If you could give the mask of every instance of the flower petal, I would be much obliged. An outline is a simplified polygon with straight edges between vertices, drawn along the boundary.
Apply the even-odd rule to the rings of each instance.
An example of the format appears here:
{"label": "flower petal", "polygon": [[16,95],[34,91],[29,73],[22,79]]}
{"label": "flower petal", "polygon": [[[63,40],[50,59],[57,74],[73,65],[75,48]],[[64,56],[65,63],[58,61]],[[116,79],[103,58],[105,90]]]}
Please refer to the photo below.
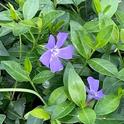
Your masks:
{"label": "flower petal", "polygon": [[93,98],[97,100],[98,100],[104,97],[103,90],[102,89],[97,92],[95,97]]}
{"label": "flower petal", "polygon": [[97,80],[92,77],[88,77],[87,79],[90,89],[90,90],[97,91],[98,91],[99,85],[99,80]]}
{"label": "flower petal", "polygon": [[50,68],[52,72],[55,72],[63,70],[63,66],[61,62],[57,56],[53,56],[55,57],[51,57],[50,64]]}
{"label": "flower petal", "polygon": [[71,59],[73,55],[73,47],[74,46],[70,45],[64,48],[59,49],[59,51],[58,55],[60,58],[67,59]]}
{"label": "flower petal", "polygon": [[91,101],[94,97],[93,96],[93,95],[88,94],[87,98],[87,102]]}
{"label": "flower petal", "polygon": [[57,36],[57,41],[56,46],[59,48],[63,46],[65,41],[66,41],[67,37],[68,37],[68,33],[63,32],[59,32]]}
{"label": "flower petal", "polygon": [[49,68],[51,55],[51,51],[49,50],[48,50],[42,55],[41,55],[40,59],[39,59],[42,64]]}
{"label": "flower petal", "polygon": [[48,42],[45,47],[48,49],[52,49],[55,45],[55,38],[52,34],[51,36],[50,34]]}

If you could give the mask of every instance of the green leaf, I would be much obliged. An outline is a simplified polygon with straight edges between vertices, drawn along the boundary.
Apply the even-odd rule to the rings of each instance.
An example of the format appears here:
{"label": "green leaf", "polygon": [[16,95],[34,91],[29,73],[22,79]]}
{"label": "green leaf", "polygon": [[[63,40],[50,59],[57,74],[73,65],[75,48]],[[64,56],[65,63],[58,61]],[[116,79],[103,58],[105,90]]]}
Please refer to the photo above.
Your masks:
{"label": "green leaf", "polygon": [[26,57],[24,63],[25,72],[26,70],[29,74],[32,70],[32,65],[30,60],[29,57]]}
{"label": "green leaf", "polygon": [[64,87],[60,87],[56,89],[51,93],[51,94],[48,101],[49,105],[56,104],[60,104],[66,101],[67,97],[64,91]]}
{"label": "green leaf", "polygon": [[29,117],[26,124],[43,124],[43,120],[42,120],[38,118],[32,117],[34,116],[29,116]]}
{"label": "green leaf", "polygon": [[72,69],[73,69],[73,65],[69,62],[68,63],[66,66],[64,73],[63,80],[64,84],[64,88],[65,92],[68,97],[69,99],[70,97],[68,89],[68,82],[69,70]]}
{"label": "green leaf", "polygon": [[4,124],[3,123],[6,117],[4,114],[0,114],[0,124]]}
{"label": "green leaf", "polygon": [[12,4],[8,3],[8,5],[10,9],[9,12],[10,10],[10,14],[12,19],[17,21],[19,18],[17,13]]}
{"label": "green leaf", "polygon": [[96,10],[98,14],[101,12],[101,7],[100,0],[93,0],[94,5]]}
{"label": "green leaf", "polygon": [[19,82],[28,81],[30,80],[29,75],[30,74],[25,71],[24,70],[19,63],[18,63],[14,61],[2,61],[1,64],[2,64],[4,69],[17,81]]}
{"label": "green leaf", "polygon": [[88,62],[88,63],[90,66],[92,68],[96,71],[104,75],[110,76],[114,76],[115,75],[116,76],[118,72],[117,67],[109,61],[104,59],[98,58],[92,58],[94,59],[90,59]]}
{"label": "green leaf", "polygon": [[46,120],[50,119],[50,117],[49,113],[44,110],[44,109],[40,107],[36,107],[36,108],[29,112],[28,114],[30,114],[34,117],[41,119]]}
{"label": "green leaf", "polygon": [[[112,17],[117,10],[119,1],[118,0],[109,0],[109,1],[108,0],[101,0],[101,7],[102,7],[102,12],[104,12],[105,16],[107,16],[107,17]],[[109,7],[109,8],[108,7]],[[107,9],[108,8],[108,9]]]}
{"label": "green leaf", "polygon": [[[51,113],[52,111],[51,116],[51,118],[54,119],[58,119],[62,118],[66,116],[75,108],[75,104],[71,102],[64,102],[64,103],[52,106]],[[53,112],[53,110],[54,110],[54,111]]]}
{"label": "green leaf", "polygon": [[113,29],[113,25],[109,25],[111,26],[108,26],[100,30],[100,31],[97,35],[96,39],[97,45],[96,43],[95,49],[104,47],[109,41],[110,40]]}
{"label": "green leaf", "polygon": [[120,39],[124,44],[124,29],[121,29],[120,32]]}
{"label": "green leaf", "polygon": [[119,29],[116,25],[114,26],[113,27],[113,28],[110,41],[108,42],[115,44],[117,44],[119,40]]}
{"label": "green leaf", "polygon": [[113,95],[110,95],[104,96],[104,98],[97,102],[96,106],[95,107],[95,111],[97,115],[105,115],[110,113],[116,110],[120,103],[120,97],[118,96],[116,96],[112,94]]}
{"label": "green leaf", "polygon": [[52,73],[52,72],[48,70],[43,70],[45,71],[40,72],[33,78],[33,82],[37,84],[39,84],[43,83],[48,80],[50,80],[53,76],[54,78],[54,73]]}
{"label": "green leaf", "polygon": [[0,37],[4,36],[10,33],[11,31],[11,29],[6,27],[1,27],[0,30]]}
{"label": "green leaf", "polygon": [[45,28],[55,21],[55,20],[65,14],[65,12],[63,11],[59,11],[61,10],[55,11],[56,10],[52,11],[46,14],[44,14],[43,19],[43,28]]}
{"label": "green leaf", "polygon": [[84,0],[57,0],[57,4],[72,4],[79,5],[80,3],[86,1]]}
{"label": "green leaf", "polygon": [[4,46],[0,40],[0,56],[9,56],[9,54],[5,47]]}
{"label": "green leaf", "polygon": [[39,9],[39,0],[26,0],[26,1],[23,6],[23,13],[24,19],[29,19],[33,18]]}
{"label": "green leaf", "polygon": [[120,70],[116,76],[117,78],[123,81],[124,81],[124,68]]}
{"label": "green leaf", "polygon": [[85,108],[80,111],[79,112],[79,119],[82,123],[87,124],[95,124],[96,116],[95,112],[93,112],[95,111],[90,108]]}
{"label": "green leaf", "polygon": [[72,100],[75,104],[81,107],[84,107],[85,105],[86,95],[86,91],[85,86],[82,80],[78,74],[76,73],[74,69],[70,69],[69,71],[68,80],[68,90]]}
{"label": "green leaf", "polygon": [[8,10],[0,12],[0,20],[3,21],[12,21],[11,16],[10,18],[10,14]]}
{"label": "green leaf", "polygon": [[90,55],[91,51],[91,50],[83,38],[82,33],[82,31],[83,27],[78,23],[73,21],[70,22],[71,32],[71,40],[74,46],[80,55],[81,55],[85,58],[88,59]]}

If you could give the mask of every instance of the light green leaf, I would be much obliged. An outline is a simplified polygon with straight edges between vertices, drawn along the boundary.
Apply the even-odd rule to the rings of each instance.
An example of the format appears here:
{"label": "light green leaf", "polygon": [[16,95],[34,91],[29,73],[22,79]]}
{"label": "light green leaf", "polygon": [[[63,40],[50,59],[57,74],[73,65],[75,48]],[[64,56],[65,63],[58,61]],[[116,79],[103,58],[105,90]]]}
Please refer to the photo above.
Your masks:
{"label": "light green leaf", "polygon": [[79,119],[82,123],[87,124],[95,124],[96,116],[96,115],[93,109],[89,108],[85,108],[80,111],[79,112]]}
{"label": "light green leaf", "polygon": [[67,97],[64,91],[64,87],[60,87],[56,89],[51,93],[51,94],[48,101],[49,105],[56,104],[60,104],[66,101]]}
{"label": "light green leaf", "polygon": [[[105,16],[110,17],[112,17],[117,10],[119,1],[117,0],[101,0],[102,13],[103,11],[105,15]],[[107,10],[107,8],[108,8],[108,9]]]}
{"label": "light green leaf", "polygon": [[50,119],[50,117],[49,113],[44,110],[43,108],[39,107],[36,108],[29,112],[29,114],[30,114],[34,117],[41,119],[46,120]]}
{"label": "light green leaf", "polygon": [[116,96],[112,94],[113,95],[110,95],[104,96],[104,98],[97,102],[96,106],[95,107],[95,111],[97,115],[105,115],[110,113],[116,110],[120,103],[120,97],[118,96]]}
{"label": "light green leaf", "polygon": [[15,80],[19,82],[28,81],[30,80],[29,75],[30,74],[25,71],[24,70],[20,64],[14,61],[2,61],[1,63],[3,67]]}
{"label": "light green leaf", "polygon": [[124,29],[121,29],[120,32],[120,39],[124,44]]}
{"label": "light green leaf", "polygon": [[100,30],[100,31],[97,35],[96,39],[97,45],[96,43],[95,49],[104,47],[109,41],[111,37],[113,29],[113,25],[110,25],[106,27]]}
{"label": "light green leaf", "polygon": [[114,76],[115,75],[116,76],[118,72],[117,67],[109,61],[104,59],[98,58],[92,58],[94,59],[90,59],[88,62],[88,63],[90,66],[92,68],[96,71],[104,75],[110,76]]}
{"label": "light green leaf", "polygon": [[54,73],[52,73],[52,72],[48,70],[45,70],[39,73],[33,78],[33,82],[37,84],[39,84],[43,83],[48,80],[50,80],[53,76],[54,78]]}
{"label": "light green leaf", "polygon": [[101,12],[101,7],[100,0],[93,0],[94,5],[96,10],[98,14]]}
{"label": "light green leaf", "polygon": [[30,73],[32,70],[32,65],[30,60],[29,57],[26,57],[24,62],[24,66],[25,70],[26,71]]}
{"label": "light green leaf", "polygon": [[40,5],[39,0],[26,0],[23,6],[23,13],[24,19],[29,19],[33,18],[39,9],[39,3]]}
{"label": "light green leaf", "polygon": [[86,91],[85,86],[82,80],[78,74],[76,73],[74,69],[70,69],[69,71],[68,82],[68,90],[72,100],[75,104],[81,107],[84,107],[85,105],[86,95]]}

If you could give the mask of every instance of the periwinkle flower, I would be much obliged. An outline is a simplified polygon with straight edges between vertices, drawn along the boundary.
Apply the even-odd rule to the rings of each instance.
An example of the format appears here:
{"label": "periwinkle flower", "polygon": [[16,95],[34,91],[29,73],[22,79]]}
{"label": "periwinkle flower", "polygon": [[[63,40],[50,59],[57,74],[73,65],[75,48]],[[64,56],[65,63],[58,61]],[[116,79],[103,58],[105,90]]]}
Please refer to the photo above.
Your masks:
{"label": "periwinkle flower", "polygon": [[63,64],[62,64],[60,59],[71,59],[73,55],[73,49],[72,45],[68,45],[67,47],[61,48],[64,44],[68,36],[68,33],[63,32],[59,32],[55,38],[53,35],[48,36],[50,37],[49,38],[47,45],[45,46],[47,49],[47,51],[42,55],[41,55],[40,59],[39,59],[42,64],[51,69],[52,72],[57,72],[63,70]]}
{"label": "periwinkle flower", "polygon": [[93,99],[98,100],[102,98],[103,98],[104,94],[103,95],[103,90],[101,90],[103,89],[99,90],[99,80],[97,80],[92,77],[88,77],[87,79],[89,86],[89,88],[86,87],[86,89],[88,93],[88,101],[92,100]]}

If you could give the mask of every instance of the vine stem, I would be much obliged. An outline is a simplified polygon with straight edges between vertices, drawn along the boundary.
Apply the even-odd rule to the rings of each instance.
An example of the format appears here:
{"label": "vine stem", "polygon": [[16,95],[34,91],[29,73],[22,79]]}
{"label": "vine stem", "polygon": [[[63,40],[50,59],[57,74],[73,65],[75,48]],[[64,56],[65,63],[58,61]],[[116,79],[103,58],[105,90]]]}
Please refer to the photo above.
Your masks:
{"label": "vine stem", "polygon": [[44,104],[45,105],[46,105],[45,101],[43,99],[38,93],[34,91],[29,89],[19,88],[2,88],[1,87],[0,92],[24,92],[22,93],[26,92],[24,93],[30,93],[36,95]]}
{"label": "vine stem", "polygon": [[[38,91],[35,86],[33,82],[30,80],[30,83],[35,91],[36,92],[39,94]],[[47,105],[43,98],[41,96],[42,102],[46,105]]]}
{"label": "vine stem", "polygon": [[19,57],[21,61],[22,53],[22,44],[21,35],[19,35],[19,43],[20,47],[19,52]]}

